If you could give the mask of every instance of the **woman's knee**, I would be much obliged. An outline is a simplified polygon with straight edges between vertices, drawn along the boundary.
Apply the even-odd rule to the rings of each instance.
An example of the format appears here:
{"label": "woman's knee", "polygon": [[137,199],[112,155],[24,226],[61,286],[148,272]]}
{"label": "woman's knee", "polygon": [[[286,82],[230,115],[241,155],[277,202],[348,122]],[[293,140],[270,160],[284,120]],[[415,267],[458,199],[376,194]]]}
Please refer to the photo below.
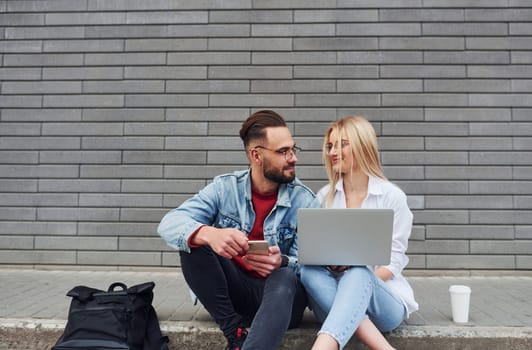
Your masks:
{"label": "woman's knee", "polygon": [[345,278],[355,282],[359,284],[364,284],[372,281],[374,277],[374,273],[365,266],[352,266],[352,267],[345,271],[344,274],[343,278]]}
{"label": "woman's knee", "polygon": [[312,285],[316,283],[326,270],[321,266],[317,266],[303,265],[300,269],[300,279],[303,285],[307,288]]}
{"label": "woman's knee", "polygon": [[399,327],[404,320],[405,317],[403,313],[399,312],[394,312],[394,310],[389,310],[387,317],[383,317],[377,318],[370,317],[370,318],[378,329],[382,332],[390,332]]}

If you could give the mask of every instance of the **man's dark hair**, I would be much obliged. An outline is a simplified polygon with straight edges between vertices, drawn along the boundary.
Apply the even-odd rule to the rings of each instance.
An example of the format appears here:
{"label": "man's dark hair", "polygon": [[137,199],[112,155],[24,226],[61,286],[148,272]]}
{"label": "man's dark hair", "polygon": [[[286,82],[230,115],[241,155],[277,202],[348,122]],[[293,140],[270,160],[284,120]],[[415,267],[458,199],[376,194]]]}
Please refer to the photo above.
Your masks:
{"label": "man's dark hair", "polygon": [[242,125],[240,132],[240,136],[243,141],[245,147],[247,147],[252,140],[263,140],[265,137],[265,128],[272,127],[285,127],[287,126],[285,121],[280,115],[275,112],[271,110],[261,110],[254,113],[246,119]]}

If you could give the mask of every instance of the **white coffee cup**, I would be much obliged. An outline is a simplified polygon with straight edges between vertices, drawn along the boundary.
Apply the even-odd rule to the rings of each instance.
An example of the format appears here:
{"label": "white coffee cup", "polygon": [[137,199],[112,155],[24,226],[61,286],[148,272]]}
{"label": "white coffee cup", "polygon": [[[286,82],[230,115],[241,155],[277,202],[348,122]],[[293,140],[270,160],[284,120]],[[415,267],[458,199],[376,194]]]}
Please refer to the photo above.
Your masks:
{"label": "white coffee cup", "polygon": [[453,321],[457,323],[468,323],[471,288],[467,286],[463,285],[451,285],[449,289],[451,301],[452,315]]}

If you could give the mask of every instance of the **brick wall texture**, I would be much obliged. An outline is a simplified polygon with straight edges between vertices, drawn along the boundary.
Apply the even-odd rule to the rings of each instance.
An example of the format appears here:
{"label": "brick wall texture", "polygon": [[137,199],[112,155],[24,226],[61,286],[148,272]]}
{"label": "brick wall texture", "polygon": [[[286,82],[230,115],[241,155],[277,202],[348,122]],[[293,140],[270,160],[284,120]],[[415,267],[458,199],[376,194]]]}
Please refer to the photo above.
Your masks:
{"label": "brick wall texture", "polygon": [[238,132],[241,122],[256,109],[272,108],[286,117],[298,145],[303,148],[297,175],[315,191],[327,181],[320,159],[321,138],[330,121],[353,113],[367,117],[377,130],[386,175],[408,194],[415,225],[409,245],[410,269],[522,270],[532,268],[532,47],[532,2],[528,0],[149,0],[0,0],[0,265],[55,266],[101,266],[109,268],[170,267],[178,265],[177,253],[166,247],[155,231],[163,214],[202,188],[216,175],[247,167]]}

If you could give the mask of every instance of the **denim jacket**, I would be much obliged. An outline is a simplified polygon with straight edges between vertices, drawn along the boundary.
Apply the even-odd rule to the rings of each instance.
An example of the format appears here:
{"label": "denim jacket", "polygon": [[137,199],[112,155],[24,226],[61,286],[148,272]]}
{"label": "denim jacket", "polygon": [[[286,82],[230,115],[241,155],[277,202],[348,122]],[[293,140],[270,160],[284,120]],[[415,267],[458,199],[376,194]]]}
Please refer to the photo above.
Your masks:
{"label": "denim jacket", "polygon": [[[213,226],[219,228],[236,228],[248,235],[253,226],[255,218],[251,195],[250,169],[218,176],[197,194],[184,202],[181,206],[168,212],[161,221],[158,228],[158,233],[166,242],[170,246],[177,250],[190,252],[188,241],[191,235],[203,225]],[[264,222],[264,239],[268,241],[270,246],[278,245],[282,254],[289,255],[289,266],[296,267],[298,246],[297,233],[297,209],[304,207],[319,207],[320,205],[313,192],[297,179],[287,184],[280,184],[276,203]]]}

